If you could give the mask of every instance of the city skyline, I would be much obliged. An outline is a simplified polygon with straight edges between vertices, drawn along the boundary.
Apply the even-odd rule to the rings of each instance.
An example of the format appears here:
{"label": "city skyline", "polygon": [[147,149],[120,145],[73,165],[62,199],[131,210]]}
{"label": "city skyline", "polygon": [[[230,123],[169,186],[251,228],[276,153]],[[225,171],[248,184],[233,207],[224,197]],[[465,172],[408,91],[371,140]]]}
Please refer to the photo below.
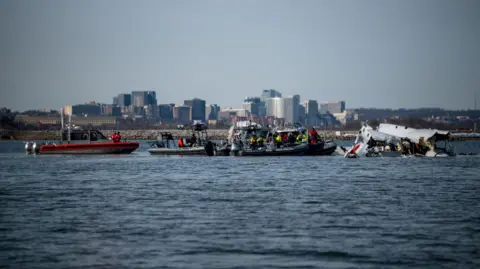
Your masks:
{"label": "city skyline", "polygon": [[137,3],[126,1],[78,1],[58,2],[47,0],[38,2],[0,1],[0,37],[7,42],[0,42],[0,49],[5,56],[0,63],[0,105],[17,110],[44,108],[58,109],[66,104],[76,104],[91,101],[110,103],[113,95],[124,92],[156,90],[159,104],[170,103],[181,104],[184,100],[196,97],[224,107],[240,107],[244,96],[257,96],[260,90],[273,88],[285,94],[299,94],[303,100],[331,101],[344,100],[349,107],[406,108],[435,107],[447,109],[473,109],[475,92],[480,97],[480,55],[477,50],[480,45],[480,2],[476,1],[348,1],[214,1],[144,1]]}

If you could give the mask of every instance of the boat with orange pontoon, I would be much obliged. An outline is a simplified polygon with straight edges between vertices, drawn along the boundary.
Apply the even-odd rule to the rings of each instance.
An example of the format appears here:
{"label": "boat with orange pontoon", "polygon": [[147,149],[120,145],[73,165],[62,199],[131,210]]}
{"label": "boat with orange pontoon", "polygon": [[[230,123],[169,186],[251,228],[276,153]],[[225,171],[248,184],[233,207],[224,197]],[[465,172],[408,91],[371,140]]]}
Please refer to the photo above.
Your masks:
{"label": "boat with orange pontoon", "polygon": [[113,136],[112,141],[98,130],[83,130],[76,127],[71,124],[71,118],[65,131],[63,120],[63,110],[62,113],[62,123],[61,138],[58,143],[50,142],[39,144],[35,142],[25,142],[25,149],[28,154],[129,154],[139,148],[139,142],[134,142],[120,141],[120,136]]}

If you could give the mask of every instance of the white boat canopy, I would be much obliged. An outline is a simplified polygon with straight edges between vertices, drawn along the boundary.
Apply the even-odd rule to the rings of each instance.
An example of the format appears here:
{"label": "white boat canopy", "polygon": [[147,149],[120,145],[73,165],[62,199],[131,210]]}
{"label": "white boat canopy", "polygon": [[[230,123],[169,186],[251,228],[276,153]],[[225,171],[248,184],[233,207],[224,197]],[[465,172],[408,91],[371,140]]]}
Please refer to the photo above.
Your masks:
{"label": "white boat canopy", "polygon": [[255,127],[260,128],[263,127],[259,124],[254,122],[248,121],[239,121],[235,123],[235,127],[239,128],[253,126],[257,126]]}
{"label": "white boat canopy", "polygon": [[399,125],[389,124],[382,123],[378,126],[377,131],[388,135],[409,139],[412,143],[419,143],[421,137],[425,140],[427,140],[433,137],[437,139],[446,139],[450,136],[450,132],[433,129],[417,129]]}

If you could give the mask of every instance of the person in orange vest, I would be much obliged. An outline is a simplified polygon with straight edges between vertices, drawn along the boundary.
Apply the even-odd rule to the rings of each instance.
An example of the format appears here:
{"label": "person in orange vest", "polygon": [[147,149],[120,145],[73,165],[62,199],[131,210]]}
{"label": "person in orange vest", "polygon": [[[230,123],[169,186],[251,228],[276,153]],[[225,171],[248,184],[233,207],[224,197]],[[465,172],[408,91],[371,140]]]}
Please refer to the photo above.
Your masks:
{"label": "person in orange vest", "polygon": [[184,147],[183,140],[183,138],[179,138],[178,142],[178,146],[179,148]]}

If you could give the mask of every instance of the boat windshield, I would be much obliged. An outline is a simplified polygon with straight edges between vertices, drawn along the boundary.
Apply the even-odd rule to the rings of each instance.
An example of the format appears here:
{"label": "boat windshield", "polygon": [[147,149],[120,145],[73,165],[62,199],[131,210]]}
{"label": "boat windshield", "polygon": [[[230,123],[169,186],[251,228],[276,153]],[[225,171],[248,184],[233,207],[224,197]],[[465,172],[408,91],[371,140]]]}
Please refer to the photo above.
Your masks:
{"label": "boat windshield", "polygon": [[62,134],[62,140],[65,141],[91,141],[104,140],[108,140],[101,132],[94,130],[88,131],[80,130],[82,131],[76,130],[72,130],[70,134],[70,139],[68,139],[68,131],[64,131]]}

